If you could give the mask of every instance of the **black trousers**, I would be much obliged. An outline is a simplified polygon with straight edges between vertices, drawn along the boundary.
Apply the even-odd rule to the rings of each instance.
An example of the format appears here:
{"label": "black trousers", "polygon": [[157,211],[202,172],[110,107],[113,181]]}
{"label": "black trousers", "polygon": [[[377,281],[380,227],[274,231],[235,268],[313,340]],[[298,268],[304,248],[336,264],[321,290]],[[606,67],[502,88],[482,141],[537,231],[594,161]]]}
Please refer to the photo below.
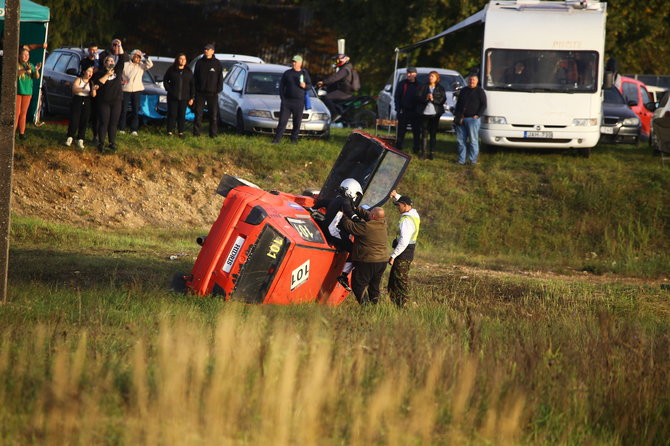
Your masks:
{"label": "black trousers", "polygon": [[71,113],[67,136],[74,138],[76,133],[77,138],[82,140],[85,138],[85,134],[91,111],[91,100],[90,96],[83,96],[73,95],[71,106]]}
{"label": "black trousers", "polygon": [[421,139],[421,122],[420,115],[414,111],[401,110],[398,116],[397,138],[396,147],[401,150],[403,149],[404,140],[408,124],[412,125],[413,141],[413,150],[416,154],[420,151],[421,145],[420,137]]}
{"label": "black trousers", "polygon": [[104,102],[98,101],[98,145],[100,146],[104,145],[106,134],[108,137],[110,145],[114,145],[117,131],[117,126],[121,112],[122,104],[122,99],[114,102]]}
{"label": "black trousers", "polygon": [[137,131],[139,127],[139,116],[140,98],[141,92],[123,92],[123,102],[120,119],[118,126],[119,130],[125,130],[128,118],[128,108],[130,103],[130,127],[131,131]]}
{"label": "black trousers", "polygon": [[302,120],[302,116],[304,109],[304,98],[299,99],[286,99],[281,101],[280,110],[279,121],[276,134],[274,140],[279,141],[285,132],[289,117],[289,116],[293,115],[293,127],[291,135],[291,139],[293,142],[297,142],[299,135]]}
{"label": "black trousers", "polygon": [[98,136],[98,116],[99,114],[97,105],[98,101],[96,97],[90,97],[91,104],[90,119],[89,119],[93,136],[93,140],[97,142]]}
{"label": "black trousers", "polygon": [[422,121],[421,146],[421,150],[424,154],[428,145],[431,155],[436,145],[436,135],[440,118],[440,116],[422,115],[421,119]]}
{"label": "black trousers", "polygon": [[195,111],[194,128],[193,132],[194,136],[199,136],[201,132],[201,128],[203,119],[204,108],[206,102],[210,117],[209,137],[217,137],[219,113],[218,102],[218,93],[197,93],[194,101],[195,107]]}
{"label": "black trousers", "polygon": [[387,264],[387,262],[354,262],[355,269],[353,269],[351,287],[353,292],[357,300],[360,304],[377,304],[379,300],[381,280]]}
{"label": "black trousers", "polygon": [[177,123],[177,128],[179,133],[183,133],[185,126],[185,118],[186,108],[188,103],[188,99],[179,100],[177,99],[168,99],[167,103],[168,107],[167,122],[167,132],[173,132],[175,125],[175,120]]}

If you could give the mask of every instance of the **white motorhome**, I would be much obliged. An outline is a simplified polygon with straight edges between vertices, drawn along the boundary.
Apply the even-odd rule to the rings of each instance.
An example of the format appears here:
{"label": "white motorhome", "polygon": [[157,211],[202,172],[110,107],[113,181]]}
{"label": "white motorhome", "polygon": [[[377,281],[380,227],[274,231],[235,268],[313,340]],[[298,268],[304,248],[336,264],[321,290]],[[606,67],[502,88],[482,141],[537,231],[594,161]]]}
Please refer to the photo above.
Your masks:
{"label": "white motorhome", "polygon": [[484,22],[483,52],[480,82],[487,95],[487,108],[482,119],[480,137],[485,144],[500,146],[538,148],[576,148],[587,154],[598,141],[600,132],[606,15],[606,3],[595,1],[553,1],[520,0],[516,1],[493,1],[487,5],[480,20]]}

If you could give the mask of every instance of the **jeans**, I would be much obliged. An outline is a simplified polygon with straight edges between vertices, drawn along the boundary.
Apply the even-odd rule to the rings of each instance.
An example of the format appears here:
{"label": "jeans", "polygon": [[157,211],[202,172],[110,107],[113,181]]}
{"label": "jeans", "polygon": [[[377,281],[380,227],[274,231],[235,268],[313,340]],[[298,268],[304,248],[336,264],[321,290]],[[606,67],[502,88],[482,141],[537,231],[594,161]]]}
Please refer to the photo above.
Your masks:
{"label": "jeans", "polygon": [[[458,163],[465,164],[467,158],[469,158],[472,163],[477,163],[479,150],[478,138],[481,121],[479,118],[465,117],[462,123],[464,124],[455,126],[455,130],[457,138]],[[466,150],[466,144],[467,146],[467,153]]]}
{"label": "jeans", "polygon": [[[118,125],[118,130],[125,130],[127,123],[127,116],[129,112],[131,121],[130,126],[131,131],[137,131],[139,127],[139,112],[141,91],[136,92],[123,92],[123,101],[120,119]],[[129,104],[131,109],[128,111]]]}

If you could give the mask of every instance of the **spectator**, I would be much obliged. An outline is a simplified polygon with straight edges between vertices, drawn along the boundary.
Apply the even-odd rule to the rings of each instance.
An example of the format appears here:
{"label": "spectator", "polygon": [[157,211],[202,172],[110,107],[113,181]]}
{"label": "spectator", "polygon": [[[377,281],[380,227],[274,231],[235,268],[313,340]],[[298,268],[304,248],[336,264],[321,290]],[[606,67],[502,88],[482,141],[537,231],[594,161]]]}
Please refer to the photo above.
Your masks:
{"label": "spectator", "polygon": [[335,66],[339,69],[334,73],[322,81],[317,82],[318,87],[327,86],[325,87],[334,86],[334,88],[325,95],[320,98],[330,111],[332,120],[336,120],[341,114],[341,110],[339,104],[351,98],[354,91],[353,83],[354,73],[353,66],[348,56],[344,54],[337,55]]}
{"label": "spectator", "polygon": [[15,131],[18,127],[19,134],[18,139],[25,139],[26,122],[28,109],[32,98],[33,90],[33,83],[34,79],[39,79],[40,75],[41,63],[34,65],[29,62],[30,54],[30,50],[24,47],[19,50],[17,69],[17,85],[16,106]]}
{"label": "spectator", "polygon": [[93,67],[93,74],[95,75],[100,68],[100,60],[98,56],[98,46],[95,44],[89,44],[87,51],[87,56],[81,60],[80,65],[80,74],[84,75],[83,74],[88,67]]}
{"label": "spectator", "polygon": [[517,61],[512,69],[507,69],[504,74],[504,82],[507,84],[524,84],[528,82],[528,74],[525,65],[523,61]]}
{"label": "spectator", "polygon": [[292,59],[292,67],[284,72],[280,81],[279,90],[281,100],[280,109],[279,121],[276,133],[272,143],[279,143],[285,131],[288,122],[289,116],[293,116],[293,126],[291,136],[291,142],[295,144],[298,140],[305,102],[305,94],[311,87],[311,81],[308,71],[302,68],[303,58],[299,55],[295,55]]}
{"label": "spectator", "polygon": [[[101,67],[101,60],[98,54],[98,45],[94,44],[89,44],[87,52],[87,57],[80,62],[80,76],[84,73],[88,67],[92,67],[94,77]],[[98,135],[98,122],[97,99],[93,96],[89,96],[90,108],[89,119],[93,134],[93,141],[94,145],[97,145]]]}
{"label": "spectator", "polygon": [[396,205],[401,214],[399,222],[399,234],[392,244],[394,250],[387,262],[392,266],[389,277],[387,286],[391,300],[399,307],[403,307],[409,298],[409,270],[414,257],[415,249],[420,226],[420,218],[418,213],[412,206],[413,204],[411,198],[407,196],[400,196],[395,190],[391,192],[391,197],[395,199],[394,205]]}
{"label": "spectator", "polygon": [[96,96],[97,87],[91,82],[94,71],[94,66],[90,65],[83,71],[82,75],[73,82],[72,89],[73,96],[71,106],[71,114],[65,146],[71,146],[75,133],[77,137],[77,147],[83,150],[86,129],[91,111],[91,98]]}
{"label": "spectator", "polygon": [[167,132],[168,136],[172,136],[176,120],[177,124],[178,134],[180,138],[184,138],[185,116],[187,105],[192,106],[195,93],[193,74],[190,68],[186,64],[187,61],[185,53],[180,53],[175,59],[173,63],[165,72],[163,81],[167,94],[168,109],[167,124]]}
{"label": "spectator", "polygon": [[401,150],[403,149],[405,135],[407,131],[407,125],[412,125],[413,141],[413,149],[414,153],[420,153],[420,116],[417,110],[419,104],[418,95],[420,87],[416,79],[417,71],[415,67],[407,67],[406,79],[399,83],[395,92],[394,103],[398,121],[396,147]]}
{"label": "spectator", "polygon": [[117,126],[121,112],[123,98],[121,81],[125,62],[123,55],[123,50],[119,44],[120,52],[117,56],[118,64],[112,54],[103,59],[103,67],[94,77],[95,83],[98,87],[97,93],[98,119],[99,124],[98,129],[98,149],[101,153],[105,150],[104,146],[106,134],[108,136],[109,144],[109,149],[114,152],[117,148],[115,142],[116,138]]}
{"label": "spectator", "polygon": [[428,158],[432,160],[434,151],[436,144],[436,135],[440,119],[444,111],[444,104],[446,101],[446,94],[444,89],[440,84],[440,75],[435,71],[430,71],[428,78],[428,84],[421,86],[419,94],[419,112],[422,118],[421,133],[421,157],[425,157],[426,147],[429,138],[429,151]]}
{"label": "spectator", "polygon": [[131,52],[130,62],[124,65],[122,80],[123,100],[119,125],[119,131],[124,134],[127,123],[127,116],[129,106],[130,108],[130,123],[131,135],[136,136],[139,126],[139,112],[141,91],[144,91],[144,86],[142,81],[143,73],[152,67],[153,63],[146,54],[141,52],[138,48]]}
{"label": "spectator", "polygon": [[[120,56],[124,59],[124,63],[128,61],[128,54],[124,54],[121,40],[116,38],[111,41],[111,49],[107,50],[103,50],[99,55],[99,61],[104,61],[108,56],[112,56],[116,64]],[[103,69],[102,65],[99,69]]]}
{"label": "spectator", "polygon": [[381,278],[387,265],[388,257],[387,244],[388,240],[386,222],[383,208],[375,207],[369,212],[360,209],[360,215],[364,220],[354,221],[347,217],[343,218],[341,224],[346,231],[354,235],[352,258],[354,265],[351,287],[359,304],[377,304],[379,300]]}
{"label": "spectator", "polygon": [[199,136],[200,134],[204,110],[206,104],[209,111],[210,117],[209,137],[213,138],[217,136],[218,127],[218,93],[222,91],[223,85],[223,69],[221,63],[214,56],[214,46],[210,44],[205,45],[203,57],[198,60],[194,68],[195,98],[195,105],[194,136]]}
{"label": "spectator", "polygon": [[474,165],[477,163],[479,150],[478,141],[479,130],[481,123],[480,117],[486,107],[486,96],[484,91],[478,84],[478,76],[472,74],[468,79],[468,86],[461,89],[459,93],[455,109],[455,114],[454,121],[457,140],[458,157],[457,163],[462,165],[466,163],[466,155]]}

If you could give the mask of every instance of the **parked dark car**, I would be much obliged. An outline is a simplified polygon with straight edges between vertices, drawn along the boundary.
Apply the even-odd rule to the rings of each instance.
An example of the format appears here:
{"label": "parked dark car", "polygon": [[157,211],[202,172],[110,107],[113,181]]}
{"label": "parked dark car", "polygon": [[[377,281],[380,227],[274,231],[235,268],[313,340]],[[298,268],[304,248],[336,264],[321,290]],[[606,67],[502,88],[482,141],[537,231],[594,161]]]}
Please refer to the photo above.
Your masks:
{"label": "parked dark car", "polygon": [[623,97],[615,86],[608,90],[604,90],[604,97],[602,106],[603,114],[600,132],[600,141],[612,143],[638,143],[640,138],[641,126],[640,120],[636,114],[627,105]]}
{"label": "parked dark car", "polygon": [[[66,115],[70,114],[70,106],[72,98],[72,84],[79,75],[79,69],[81,60],[86,57],[86,49],[76,47],[58,48],[50,53],[45,62],[43,73],[42,113]],[[167,104],[166,91],[158,86],[150,72],[146,71],[143,76],[144,91],[143,95],[159,95],[157,110],[159,115],[167,115]]]}

